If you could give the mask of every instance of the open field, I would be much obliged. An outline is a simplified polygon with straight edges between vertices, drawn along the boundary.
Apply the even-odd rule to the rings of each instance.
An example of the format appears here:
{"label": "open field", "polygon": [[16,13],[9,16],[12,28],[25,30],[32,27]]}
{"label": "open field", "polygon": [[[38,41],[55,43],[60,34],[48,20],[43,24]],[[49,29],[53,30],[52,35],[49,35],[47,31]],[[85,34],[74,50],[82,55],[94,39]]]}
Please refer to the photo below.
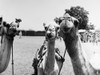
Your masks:
{"label": "open field", "polygon": [[[14,69],[15,75],[31,75],[34,71],[31,65],[32,65],[32,61],[36,51],[42,44],[44,40],[44,37],[23,37],[20,39],[17,37],[15,37],[14,44]],[[61,73],[63,75],[74,75],[73,72],[72,66],[70,60],[70,59],[67,53],[66,54],[65,60]],[[99,45],[95,45],[87,43],[88,44],[82,44],[83,50],[84,48],[86,52],[89,56],[87,57],[90,59],[94,52],[94,51],[100,53],[100,43]],[[12,70],[11,59],[8,67],[5,72],[4,72],[1,74],[0,75],[12,75]],[[61,45],[64,43],[60,44],[62,43],[57,43],[60,45],[58,46],[62,48],[61,53],[62,55],[64,50],[64,45]]]}

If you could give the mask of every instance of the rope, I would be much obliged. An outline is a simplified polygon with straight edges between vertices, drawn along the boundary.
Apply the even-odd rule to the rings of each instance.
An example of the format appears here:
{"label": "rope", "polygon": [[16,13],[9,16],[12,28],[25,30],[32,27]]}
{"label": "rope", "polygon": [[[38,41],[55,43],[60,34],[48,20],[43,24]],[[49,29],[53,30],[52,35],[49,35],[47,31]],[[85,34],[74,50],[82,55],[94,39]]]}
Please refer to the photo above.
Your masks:
{"label": "rope", "polygon": [[[63,66],[64,61],[63,63],[62,61],[62,64],[59,70],[59,71],[58,75],[60,75],[61,70]],[[66,52],[66,50],[67,52],[66,47],[64,53],[63,58],[65,58]]]}
{"label": "rope", "polygon": [[12,45],[12,75],[14,75],[14,64],[13,53],[13,43]]}

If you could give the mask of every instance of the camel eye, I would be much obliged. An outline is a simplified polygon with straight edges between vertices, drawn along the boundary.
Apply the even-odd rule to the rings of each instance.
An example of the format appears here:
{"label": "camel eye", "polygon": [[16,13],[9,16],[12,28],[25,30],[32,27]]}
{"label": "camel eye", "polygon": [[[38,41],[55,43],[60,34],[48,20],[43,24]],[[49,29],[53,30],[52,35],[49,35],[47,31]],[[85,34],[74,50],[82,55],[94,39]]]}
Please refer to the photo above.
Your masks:
{"label": "camel eye", "polygon": [[56,30],[59,30],[61,28],[57,27]]}
{"label": "camel eye", "polygon": [[45,28],[46,32],[48,29],[46,26]]}

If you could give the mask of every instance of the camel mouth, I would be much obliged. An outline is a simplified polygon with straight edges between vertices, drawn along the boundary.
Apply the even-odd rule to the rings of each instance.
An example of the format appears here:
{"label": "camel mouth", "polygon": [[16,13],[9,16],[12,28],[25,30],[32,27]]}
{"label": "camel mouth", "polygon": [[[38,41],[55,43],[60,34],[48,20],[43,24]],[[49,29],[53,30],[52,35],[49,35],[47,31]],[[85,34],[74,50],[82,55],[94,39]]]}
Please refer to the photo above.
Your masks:
{"label": "camel mouth", "polygon": [[47,35],[48,40],[49,39],[53,39],[54,37],[54,35],[50,33],[48,34]]}
{"label": "camel mouth", "polygon": [[71,28],[64,27],[60,29],[65,33],[66,33],[70,32]]}
{"label": "camel mouth", "polygon": [[12,28],[10,29],[9,29],[7,33],[9,36],[13,36],[14,37],[16,35],[17,31],[16,29]]}
{"label": "camel mouth", "polygon": [[63,30],[64,32],[68,32],[69,28],[64,27]]}

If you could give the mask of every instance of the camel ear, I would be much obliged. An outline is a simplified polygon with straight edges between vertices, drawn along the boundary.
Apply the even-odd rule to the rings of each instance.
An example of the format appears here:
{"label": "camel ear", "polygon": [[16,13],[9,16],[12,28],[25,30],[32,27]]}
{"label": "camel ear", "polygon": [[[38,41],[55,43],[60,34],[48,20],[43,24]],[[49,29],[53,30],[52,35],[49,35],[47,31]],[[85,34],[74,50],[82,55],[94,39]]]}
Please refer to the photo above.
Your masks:
{"label": "camel ear", "polygon": [[47,24],[43,23],[43,27],[44,26]]}
{"label": "camel ear", "polygon": [[56,29],[57,32],[60,28],[60,26],[57,26]]}
{"label": "camel ear", "polygon": [[46,25],[44,22],[43,24],[44,28]]}
{"label": "camel ear", "polygon": [[7,23],[4,21],[3,24],[5,27]]}
{"label": "camel ear", "polygon": [[43,23],[44,28],[47,32],[47,28],[45,23]]}

